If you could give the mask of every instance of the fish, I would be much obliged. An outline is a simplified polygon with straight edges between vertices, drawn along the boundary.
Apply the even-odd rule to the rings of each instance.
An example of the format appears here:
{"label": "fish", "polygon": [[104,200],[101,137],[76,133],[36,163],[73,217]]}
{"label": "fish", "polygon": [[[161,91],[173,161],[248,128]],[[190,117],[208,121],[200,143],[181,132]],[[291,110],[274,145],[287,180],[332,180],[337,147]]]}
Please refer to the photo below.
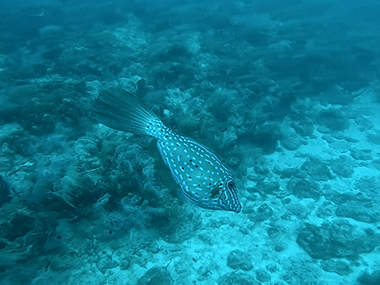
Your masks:
{"label": "fish", "polygon": [[180,187],[183,195],[191,202],[197,206],[206,209],[232,211],[238,213],[243,209],[238,198],[236,184],[232,175],[225,165],[223,165],[219,158],[204,146],[193,140],[187,137],[179,135],[174,132],[162,122],[159,118],[147,105],[134,95],[121,88],[112,88],[114,89],[101,90],[95,100],[94,107],[94,113],[97,114],[98,122],[111,128],[116,130],[128,132],[138,135],[147,135],[153,137],[157,140],[156,144],[161,156],[165,163],[169,168],[174,179]]}

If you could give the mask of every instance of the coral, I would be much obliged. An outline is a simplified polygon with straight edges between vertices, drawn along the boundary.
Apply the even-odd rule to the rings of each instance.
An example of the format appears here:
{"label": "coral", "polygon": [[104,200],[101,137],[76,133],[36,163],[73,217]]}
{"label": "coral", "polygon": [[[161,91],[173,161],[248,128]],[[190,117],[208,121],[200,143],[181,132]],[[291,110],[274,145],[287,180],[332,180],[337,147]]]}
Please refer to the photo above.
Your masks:
{"label": "coral", "polygon": [[35,176],[36,180],[33,188],[29,195],[28,199],[36,202],[45,200],[48,196],[46,194],[50,194],[61,199],[69,205],[75,207],[73,203],[73,199],[80,186],[79,181],[80,176],[77,161],[72,159],[67,153],[54,156],[42,156],[44,155],[35,156],[36,162]]}
{"label": "coral", "polygon": [[273,153],[277,149],[278,143],[282,138],[283,136],[279,126],[276,124],[263,124],[265,125],[258,126],[250,132],[242,133],[239,137],[238,143],[243,144],[252,144],[256,146],[261,148],[265,154],[269,154]]}

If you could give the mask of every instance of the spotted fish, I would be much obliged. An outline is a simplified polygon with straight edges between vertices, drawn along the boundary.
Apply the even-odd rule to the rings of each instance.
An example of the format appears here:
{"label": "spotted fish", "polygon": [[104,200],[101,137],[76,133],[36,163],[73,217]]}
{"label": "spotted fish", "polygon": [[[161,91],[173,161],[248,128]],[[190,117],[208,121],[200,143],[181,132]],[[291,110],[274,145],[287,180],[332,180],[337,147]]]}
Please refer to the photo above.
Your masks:
{"label": "spotted fish", "polygon": [[152,136],[157,139],[157,146],[164,161],[171,171],[172,176],[179,185],[184,196],[190,201],[200,207],[208,209],[233,211],[237,213],[241,212],[241,205],[238,199],[236,186],[233,178],[231,174],[218,158],[206,148],[200,144],[186,137],[178,135],[171,130],[158,118],[154,112],[136,97],[130,93],[121,89],[113,89],[110,91],[101,91],[95,103],[95,113],[98,114],[99,122],[113,129],[130,132],[136,134]]}

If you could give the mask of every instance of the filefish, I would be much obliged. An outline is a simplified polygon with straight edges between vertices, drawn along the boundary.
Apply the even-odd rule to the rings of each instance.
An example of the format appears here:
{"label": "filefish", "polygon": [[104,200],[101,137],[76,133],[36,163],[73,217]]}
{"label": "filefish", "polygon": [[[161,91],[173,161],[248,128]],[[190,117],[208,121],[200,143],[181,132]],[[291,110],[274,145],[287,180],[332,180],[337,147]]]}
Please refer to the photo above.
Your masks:
{"label": "filefish", "polygon": [[122,89],[102,90],[95,101],[94,111],[98,116],[99,122],[109,127],[117,130],[129,132],[139,135],[146,135],[154,137],[157,141],[157,146],[162,157],[165,163],[169,168],[173,177],[180,187],[182,193],[189,201],[202,208],[214,210],[221,210],[232,211],[238,213],[241,211],[241,205],[238,199],[236,185],[231,174],[216,156],[205,147],[191,139],[177,134],[167,127],[163,123],[154,112],[134,95]]}

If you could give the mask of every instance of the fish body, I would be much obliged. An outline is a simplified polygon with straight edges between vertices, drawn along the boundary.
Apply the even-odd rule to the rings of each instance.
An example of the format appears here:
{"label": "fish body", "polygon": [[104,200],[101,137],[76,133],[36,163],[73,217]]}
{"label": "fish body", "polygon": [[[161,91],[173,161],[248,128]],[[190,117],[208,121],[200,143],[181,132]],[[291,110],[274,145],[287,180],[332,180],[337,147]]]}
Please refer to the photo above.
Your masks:
{"label": "fish body", "polygon": [[241,205],[238,199],[236,186],[233,178],[228,170],[215,155],[202,145],[186,137],[178,135],[165,125],[146,105],[133,95],[121,89],[114,89],[114,90],[101,92],[96,100],[95,111],[98,115],[99,121],[104,124],[114,129],[131,132],[137,134],[148,135],[157,139],[157,146],[164,161],[171,171],[173,177],[180,187],[183,194],[188,200],[200,207],[208,209],[233,211],[237,213],[241,212]]}

